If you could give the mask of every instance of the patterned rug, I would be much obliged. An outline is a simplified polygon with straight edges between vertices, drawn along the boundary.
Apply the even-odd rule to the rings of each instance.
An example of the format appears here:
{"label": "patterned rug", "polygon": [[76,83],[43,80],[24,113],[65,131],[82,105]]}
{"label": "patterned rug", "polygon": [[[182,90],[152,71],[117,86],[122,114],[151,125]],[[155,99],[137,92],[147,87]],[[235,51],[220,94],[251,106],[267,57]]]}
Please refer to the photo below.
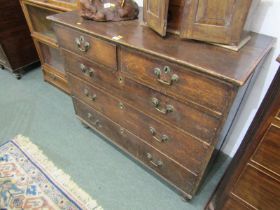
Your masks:
{"label": "patterned rug", "polygon": [[22,136],[17,136],[16,138],[0,146],[0,210],[20,210],[24,209],[41,210],[55,210],[60,209],[65,210],[88,209],[102,210],[101,206],[87,194],[76,185],[63,171],[58,169],[30,140]]}

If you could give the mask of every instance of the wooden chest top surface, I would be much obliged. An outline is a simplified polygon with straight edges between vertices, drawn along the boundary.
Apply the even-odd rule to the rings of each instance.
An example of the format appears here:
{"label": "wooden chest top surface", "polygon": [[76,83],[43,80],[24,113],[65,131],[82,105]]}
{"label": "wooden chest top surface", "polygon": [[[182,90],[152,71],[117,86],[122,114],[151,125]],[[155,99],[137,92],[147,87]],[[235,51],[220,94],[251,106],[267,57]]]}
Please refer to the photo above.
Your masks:
{"label": "wooden chest top surface", "polygon": [[[72,11],[47,17],[53,21],[82,31],[94,36],[147,53],[155,55],[180,64],[194,68],[199,71],[229,82],[239,86],[245,83],[265,54],[269,52],[275,40],[271,37],[254,33],[252,33],[252,38],[245,47],[244,47],[238,52],[231,51],[226,49],[205,43],[189,40],[180,40],[177,36],[169,35],[164,39],[148,28],[142,25],[141,24],[142,17],[140,15],[138,20],[118,22],[97,22],[86,20],[80,17],[77,11]],[[118,40],[113,38],[119,36],[123,37]]]}

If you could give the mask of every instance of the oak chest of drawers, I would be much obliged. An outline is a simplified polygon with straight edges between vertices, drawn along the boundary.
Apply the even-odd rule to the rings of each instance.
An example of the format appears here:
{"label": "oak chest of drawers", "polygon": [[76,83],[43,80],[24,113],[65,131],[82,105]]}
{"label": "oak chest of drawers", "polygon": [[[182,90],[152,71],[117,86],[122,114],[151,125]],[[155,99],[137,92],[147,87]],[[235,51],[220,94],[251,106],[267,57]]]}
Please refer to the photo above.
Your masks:
{"label": "oak chest of drawers", "polygon": [[100,23],[84,20],[74,11],[47,17],[53,21],[58,42],[65,59],[65,66],[77,116],[85,124],[89,126],[145,165],[190,199],[196,192],[216,151],[219,150],[237,112],[244,95],[249,85],[253,80],[254,74],[271,48],[274,39],[266,36],[254,34],[252,40],[238,53],[202,43],[180,40],[176,37],[171,35],[163,39],[147,28],[143,27],[138,20],[114,23]]}

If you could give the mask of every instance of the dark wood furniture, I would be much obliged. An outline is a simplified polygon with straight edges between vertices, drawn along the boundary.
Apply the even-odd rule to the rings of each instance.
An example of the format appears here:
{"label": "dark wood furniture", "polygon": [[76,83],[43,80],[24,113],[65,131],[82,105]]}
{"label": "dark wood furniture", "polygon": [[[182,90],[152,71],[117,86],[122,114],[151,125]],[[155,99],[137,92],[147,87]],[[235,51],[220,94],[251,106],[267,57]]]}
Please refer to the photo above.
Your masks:
{"label": "dark wood furniture", "polygon": [[252,0],[219,0],[221,1],[213,0],[144,0],[144,22],[150,27],[163,36],[165,36],[167,31],[180,35],[181,38],[185,38],[205,41],[230,45],[239,45],[241,38],[245,38],[242,35],[244,26]]}
{"label": "dark wood furniture", "polygon": [[25,69],[28,66],[38,61],[39,60],[33,43],[29,33],[27,24],[22,13],[20,5],[18,1],[12,1],[0,0],[0,62],[0,66],[2,69],[6,68],[15,74],[15,75],[19,80],[21,77],[21,71]]}
{"label": "dark wood furniture", "polygon": [[72,10],[77,7],[77,0],[19,0],[30,30],[33,39],[41,62],[44,75],[44,80],[53,85],[57,87],[67,93],[69,93],[69,89],[65,73],[64,67],[63,58],[59,51],[56,37],[51,25],[50,21],[45,18],[50,15]]}
{"label": "dark wood furniture", "polygon": [[[241,145],[230,166],[207,206],[206,209],[213,210],[241,210],[245,209],[276,210],[280,209],[280,158],[279,154],[280,150],[280,67],[274,80],[255,117]],[[280,62],[280,55],[277,60]]]}
{"label": "dark wood furniture", "polygon": [[68,12],[48,17],[53,22],[59,45],[65,57],[66,69],[77,116],[84,123],[89,126],[145,165],[181,192],[190,199],[196,192],[205,174],[210,161],[216,151],[223,142],[245,92],[251,81],[255,70],[260,69],[261,63],[271,48],[273,41],[271,37],[254,34],[252,40],[238,53],[202,43],[190,41],[182,41],[176,36],[171,35],[167,38],[163,39],[148,28],[141,25],[139,20],[114,23],[110,22],[104,23],[85,20],[80,17],[77,12]]}

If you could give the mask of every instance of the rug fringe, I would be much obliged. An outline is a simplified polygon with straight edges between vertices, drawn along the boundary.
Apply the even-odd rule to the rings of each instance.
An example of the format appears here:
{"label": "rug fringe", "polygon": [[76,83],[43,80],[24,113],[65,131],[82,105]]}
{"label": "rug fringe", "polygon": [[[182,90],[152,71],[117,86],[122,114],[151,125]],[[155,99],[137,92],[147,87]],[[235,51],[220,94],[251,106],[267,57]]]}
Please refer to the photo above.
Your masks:
{"label": "rug fringe", "polygon": [[29,140],[30,139],[21,135],[17,135],[13,140],[15,143],[19,145],[22,149],[33,157],[39,163],[42,168],[53,176],[60,184],[78,200],[82,202],[86,209],[91,210],[91,209],[98,210],[103,210],[103,208],[97,204],[97,201],[91,198],[92,197],[79,187],[76,183],[72,181],[70,176],[66,174],[60,169],[57,168],[44,154],[38,147]]}

